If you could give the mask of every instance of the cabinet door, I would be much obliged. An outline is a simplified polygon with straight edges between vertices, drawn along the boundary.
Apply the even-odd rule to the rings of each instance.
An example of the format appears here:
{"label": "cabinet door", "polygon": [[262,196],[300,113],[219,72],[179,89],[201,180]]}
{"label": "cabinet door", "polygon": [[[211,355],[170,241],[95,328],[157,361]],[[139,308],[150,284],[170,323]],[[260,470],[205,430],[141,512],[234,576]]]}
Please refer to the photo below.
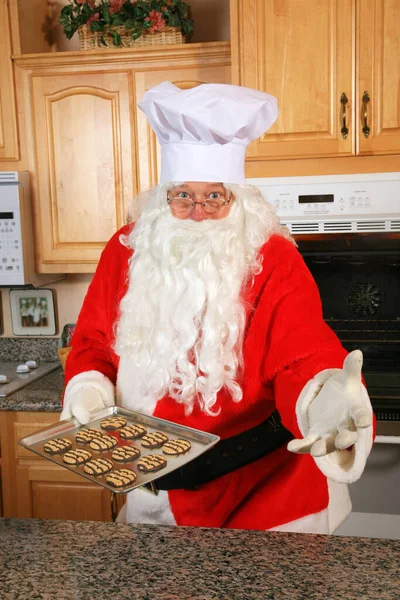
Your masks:
{"label": "cabinet door", "polygon": [[359,110],[358,125],[359,130],[358,139],[358,154],[393,154],[400,153],[400,5],[399,0],[358,0],[358,20],[357,54],[359,78],[357,89],[357,105]]}
{"label": "cabinet door", "polygon": [[[72,472],[36,455],[18,444],[18,440],[59,421],[59,413],[23,412],[3,412],[0,420],[1,450],[1,470],[5,517],[88,520],[111,520],[111,496],[109,491],[101,486],[88,481]],[[120,508],[122,503],[118,502],[116,508]]]}
{"label": "cabinet door", "polygon": [[61,519],[107,521],[111,520],[110,492],[97,484],[85,483],[84,479],[60,467],[46,464],[46,461],[20,461],[16,469],[17,497],[17,512],[14,516],[21,518]]}
{"label": "cabinet door", "polygon": [[11,42],[9,21],[8,3],[2,0],[0,2],[0,161],[6,161],[19,160],[19,154],[16,117],[13,69],[11,57]]}
{"label": "cabinet door", "polygon": [[[248,159],[314,157],[351,155],[353,151],[353,122],[352,111],[354,54],[353,49],[354,25],[352,0],[231,0],[231,26],[233,82],[270,93],[278,98],[279,116],[277,121],[268,132],[249,146]],[[341,97],[346,94],[346,126],[350,130],[346,138],[340,133],[343,124]]]}
{"label": "cabinet door", "polygon": [[[168,78],[164,69],[135,73],[136,105],[147,90],[167,79],[182,89],[187,89],[203,83],[230,83],[231,75],[230,63],[219,65],[199,65],[195,67],[181,68],[175,68],[168,70]],[[140,190],[146,190],[158,184],[161,166],[160,159],[160,148],[155,135],[142,111],[138,108],[136,113],[138,137],[137,141],[138,169],[140,186]]]}
{"label": "cabinet door", "polygon": [[109,73],[57,74],[36,75],[32,77],[32,95],[36,159],[37,195],[36,201],[37,235],[40,245],[38,261],[40,272],[93,272],[103,247],[117,229],[125,223],[127,209],[134,193],[132,148],[131,141],[132,122],[129,72],[111,72]]}

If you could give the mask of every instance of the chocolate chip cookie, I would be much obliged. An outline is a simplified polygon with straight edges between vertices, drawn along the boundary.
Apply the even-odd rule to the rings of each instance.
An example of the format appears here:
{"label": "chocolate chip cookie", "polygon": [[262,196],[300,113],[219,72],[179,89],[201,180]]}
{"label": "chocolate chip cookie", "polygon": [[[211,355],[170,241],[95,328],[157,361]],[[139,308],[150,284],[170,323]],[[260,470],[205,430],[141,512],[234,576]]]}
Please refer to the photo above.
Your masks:
{"label": "chocolate chip cookie", "polygon": [[90,461],[85,464],[84,468],[84,472],[92,476],[99,476],[104,475],[110,472],[113,468],[113,464],[110,460],[103,458],[98,458]]}
{"label": "chocolate chip cookie", "polygon": [[135,424],[133,425],[128,425],[121,429],[120,433],[120,437],[125,440],[129,440],[136,439],[143,437],[147,432],[147,430],[145,426],[141,424]]}
{"label": "chocolate chip cookie", "polygon": [[175,440],[170,440],[163,444],[162,449],[163,453],[170,456],[177,456],[185,453],[189,451],[191,447],[191,443],[189,441],[182,439],[177,439]]}
{"label": "chocolate chip cookie", "polygon": [[118,416],[112,416],[101,420],[100,423],[100,427],[105,430],[110,431],[114,431],[123,427],[127,424],[127,422],[125,418]]}
{"label": "chocolate chip cookie", "polygon": [[110,485],[116,488],[121,488],[125,487],[134,483],[137,477],[135,472],[129,469],[119,469],[111,472],[106,478],[106,482]]}
{"label": "chocolate chip cookie", "polygon": [[141,443],[143,447],[148,448],[160,448],[169,439],[167,435],[163,433],[159,432],[151,432],[153,433],[148,433],[141,439]]}
{"label": "chocolate chip cookie", "polygon": [[112,459],[117,462],[129,462],[139,457],[141,451],[137,447],[133,446],[121,446],[117,448],[112,452]]}
{"label": "chocolate chip cookie", "polygon": [[91,442],[94,438],[100,437],[103,435],[101,431],[94,429],[88,428],[82,430],[76,434],[75,438],[77,443],[83,444],[87,444]]}
{"label": "chocolate chip cookie", "polygon": [[92,457],[92,453],[87,450],[78,448],[73,450],[67,451],[63,456],[63,460],[66,464],[73,465],[79,465],[84,463],[88,461]]}
{"label": "chocolate chip cookie", "polygon": [[107,451],[112,449],[116,447],[118,443],[114,437],[110,436],[102,436],[93,439],[90,443],[89,446],[91,449],[100,452]]}
{"label": "chocolate chip cookie", "polygon": [[154,455],[148,455],[143,457],[139,460],[137,464],[137,468],[140,472],[144,473],[148,473],[158,471],[162,469],[167,465],[167,461],[165,457],[161,455],[157,455],[153,454]]}
{"label": "chocolate chip cookie", "polygon": [[72,449],[72,443],[68,439],[62,438],[54,438],[47,441],[44,445],[44,451],[52,455],[61,454],[71,449]]}

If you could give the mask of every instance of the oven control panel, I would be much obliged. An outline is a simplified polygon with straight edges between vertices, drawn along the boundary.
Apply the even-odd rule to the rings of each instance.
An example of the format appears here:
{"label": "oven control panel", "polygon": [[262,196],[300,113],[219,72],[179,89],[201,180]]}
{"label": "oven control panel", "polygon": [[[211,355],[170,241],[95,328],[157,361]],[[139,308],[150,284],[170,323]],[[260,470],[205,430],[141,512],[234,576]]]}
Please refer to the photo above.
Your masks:
{"label": "oven control panel", "polygon": [[32,222],[29,192],[29,173],[25,172],[18,173],[14,172],[7,173],[3,171],[0,178],[0,286],[6,286],[23,285],[30,282],[29,277],[34,260],[33,237],[33,226]]}
{"label": "oven control panel", "polygon": [[371,174],[251,179],[246,182],[258,187],[267,201],[274,206],[282,224],[286,225],[293,234],[302,234],[380,232],[400,232],[400,172]]}
{"label": "oven control panel", "polygon": [[0,210],[0,281],[15,284],[24,283],[23,270],[22,239],[19,204],[15,198],[14,201],[8,201]]}
{"label": "oven control panel", "polygon": [[267,201],[275,206],[278,215],[285,218],[322,216],[339,217],[355,215],[374,217],[378,215],[396,215],[400,218],[400,173],[371,174],[357,175],[275,178],[248,179],[247,183],[259,187]]}

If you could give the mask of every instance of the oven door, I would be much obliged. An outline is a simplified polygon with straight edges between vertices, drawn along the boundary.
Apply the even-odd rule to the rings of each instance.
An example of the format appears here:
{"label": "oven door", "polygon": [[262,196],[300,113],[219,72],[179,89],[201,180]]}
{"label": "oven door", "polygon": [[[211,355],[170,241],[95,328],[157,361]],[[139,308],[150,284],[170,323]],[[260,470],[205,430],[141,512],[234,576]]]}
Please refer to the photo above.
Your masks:
{"label": "oven door", "polygon": [[353,508],[349,517],[336,532],[336,534],[400,539],[400,264],[400,239],[382,234],[382,236],[341,236],[335,239],[328,237],[306,244],[299,242],[299,248],[319,288],[325,320],[336,333],[348,351],[358,348],[363,351],[364,359],[363,371],[367,387],[377,419],[377,437],[362,477],[349,487]]}
{"label": "oven door", "polygon": [[397,430],[398,435],[388,436],[377,436],[376,440],[368,460],[365,471],[360,479],[349,486],[349,490],[353,506],[352,511],[348,518],[334,534],[339,535],[382,538],[391,539],[400,539],[400,423]]}
{"label": "oven door", "polygon": [[328,240],[319,243],[318,250],[311,251],[310,244],[306,251],[300,247],[304,258],[319,288],[325,321],[335,332],[347,350],[359,349],[364,353],[363,372],[373,407],[379,422],[387,422],[388,427],[395,423],[400,423],[400,255],[399,250],[400,240],[391,240],[385,237],[371,239],[355,237],[348,241],[348,247],[344,247],[344,240]]}

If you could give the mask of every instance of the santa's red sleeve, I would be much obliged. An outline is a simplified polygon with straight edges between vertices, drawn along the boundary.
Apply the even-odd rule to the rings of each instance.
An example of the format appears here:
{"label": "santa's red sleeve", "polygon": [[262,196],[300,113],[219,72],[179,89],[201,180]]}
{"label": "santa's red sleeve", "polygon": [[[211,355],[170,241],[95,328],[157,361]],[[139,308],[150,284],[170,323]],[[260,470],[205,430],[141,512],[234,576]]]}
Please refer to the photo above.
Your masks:
{"label": "santa's red sleeve", "polygon": [[65,379],[66,387],[64,395],[64,406],[71,394],[87,387],[93,387],[99,391],[106,405],[110,405],[114,400],[114,389],[117,375],[118,361],[112,347],[114,339],[113,326],[118,316],[119,304],[126,290],[127,268],[129,256],[132,252],[121,243],[121,235],[126,235],[129,231],[131,226],[125,226],[114,235],[107,244],[102,253],[93,279],[90,284],[81,309],[71,343],[72,348],[68,355],[65,370]]}
{"label": "santa's red sleeve", "polygon": [[[262,295],[272,314],[267,335],[264,368],[264,378],[273,384],[275,401],[284,425],[298,438],[305,437],[308,423],[308,408],[324,381],[337,369],[342,368],[347,353],[336,335],[323,319],[321,300],[317,286],[302,257],[293,244],[282,237],[273,236],[264,249],[265,260],[269,265],[269,276]],[[324,474],[335,480],[348,483],[357,479],[361,474],[372,445],[372,428],[359,431],[359,439],[352,451],[338,452],[315,460],[317,464]],[[363,385],[362,390],[362,400],[365,405],[371,407],[367,392]]]}

